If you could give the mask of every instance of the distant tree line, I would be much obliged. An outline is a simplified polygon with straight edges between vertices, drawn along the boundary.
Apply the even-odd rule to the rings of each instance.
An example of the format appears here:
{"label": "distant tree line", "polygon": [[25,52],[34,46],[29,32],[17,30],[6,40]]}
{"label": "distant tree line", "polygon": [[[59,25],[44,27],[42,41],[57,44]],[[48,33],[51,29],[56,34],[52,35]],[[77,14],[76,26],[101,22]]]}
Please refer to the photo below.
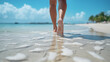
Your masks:
{"label": "distant tree line", "polygon": [[103,21],[108,22],[110,22],[110,15],[106,14],[103,12],[100,13],[94,16],[92,14],[89,18],[89,21],[98,22],[105,22]]}

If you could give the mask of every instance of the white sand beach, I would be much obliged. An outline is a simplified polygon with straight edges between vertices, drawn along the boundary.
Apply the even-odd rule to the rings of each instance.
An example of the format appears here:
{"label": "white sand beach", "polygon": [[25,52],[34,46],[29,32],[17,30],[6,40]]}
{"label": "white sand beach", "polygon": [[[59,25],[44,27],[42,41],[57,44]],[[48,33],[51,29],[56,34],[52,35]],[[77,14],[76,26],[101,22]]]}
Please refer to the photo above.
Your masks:
{"label": "white sand beach", "polygon": [[105,33],[110,34],[110,23],[105,23],[107,24],[101,23],[92,23],[88,24],[77,24],[81,26],[86,26],[91,28],[95,31]]}

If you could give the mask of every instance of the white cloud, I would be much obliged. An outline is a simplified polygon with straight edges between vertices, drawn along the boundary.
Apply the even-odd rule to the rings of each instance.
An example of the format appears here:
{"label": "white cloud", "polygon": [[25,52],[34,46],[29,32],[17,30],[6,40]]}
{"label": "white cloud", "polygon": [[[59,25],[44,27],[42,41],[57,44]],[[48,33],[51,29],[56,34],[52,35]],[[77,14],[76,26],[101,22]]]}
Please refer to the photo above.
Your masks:
{"label": "white cloud", "polygon": [[72,16],[71,19],[82,19],[84,17],[85,13],[86,12],[81,11],[80,13],[76,13],[75,16]]}
{"label": "white cloud", "polygon": [[1,17],[5,19],[6,18],[12,19],[23,20],[31,20],[44,19],[49,19],[49,8],[42,8],[38,10],[34,8],[33,9],[30,5],[24,4],[25,5],[20,8],[17,8],[13,5],[9,3],[5,2],[4,4],[0,4],[0,15],[1,13],[0,17],[1,19]]}

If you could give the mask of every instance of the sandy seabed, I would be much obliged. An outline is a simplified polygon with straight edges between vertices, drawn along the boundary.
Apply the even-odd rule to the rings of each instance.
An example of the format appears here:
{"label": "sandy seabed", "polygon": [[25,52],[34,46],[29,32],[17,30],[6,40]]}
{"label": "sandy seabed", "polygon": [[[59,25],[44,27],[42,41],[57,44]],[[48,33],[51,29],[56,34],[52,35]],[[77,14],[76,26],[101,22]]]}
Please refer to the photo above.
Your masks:
{"label": "sandy seabed", "polygon": [[[91,30],[89,31],[93,34],[85,34],[88,33],[89,28],[86,30],[88,31],[82,30],[84,32],[82,32],[78,30],[72,30],[70,31],[66,30],[64,34],[65,36],[63,37],[57,36],[56,33],[50,32],[52,31],[44,32],[36,31],[26,34],[27,33],[22,34],[14,35],[14,33],[8,34],[0,34],[0,37],[3,37],[4,35],[4,38],[0,38],[0,42],[2,46],[0,50],[0,62],[109,62],[110,60],[110,35],[102,33],[98,32],[100,33]],[[36,34],[39,34],[37,37]],[[10,34],[10,37],[6,37],[9,36]],[[5,41],[5,45],[4,43]],[[18,42],[15,42],[16,41]]]}

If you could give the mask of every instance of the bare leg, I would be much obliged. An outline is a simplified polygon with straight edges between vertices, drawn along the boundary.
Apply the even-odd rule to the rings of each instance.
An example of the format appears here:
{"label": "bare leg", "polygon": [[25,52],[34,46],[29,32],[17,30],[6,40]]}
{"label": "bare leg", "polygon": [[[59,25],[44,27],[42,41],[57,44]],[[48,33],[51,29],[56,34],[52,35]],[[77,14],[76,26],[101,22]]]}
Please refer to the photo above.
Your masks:
{"label": "bare leg", "polygon": [[50,12],[51,18],[53,25],[53,31],[56,32],[57,31],[56,20],[57,15],[56,10],[56,6],[57,0],[50,0]]}
{"label": "bare leg", "polygon": [[57,34],[61,36],[63,36],[63,21],[65,14],[67,6],[66,1],[67,0],[58,0],[59,2],[59,6],[58,11],[59,9],[59,14],[58,27]]}

